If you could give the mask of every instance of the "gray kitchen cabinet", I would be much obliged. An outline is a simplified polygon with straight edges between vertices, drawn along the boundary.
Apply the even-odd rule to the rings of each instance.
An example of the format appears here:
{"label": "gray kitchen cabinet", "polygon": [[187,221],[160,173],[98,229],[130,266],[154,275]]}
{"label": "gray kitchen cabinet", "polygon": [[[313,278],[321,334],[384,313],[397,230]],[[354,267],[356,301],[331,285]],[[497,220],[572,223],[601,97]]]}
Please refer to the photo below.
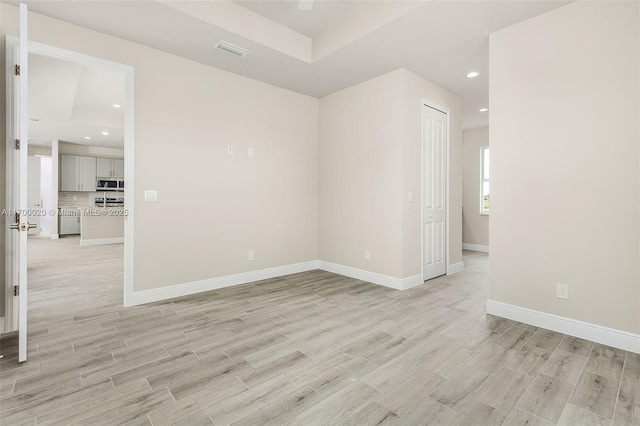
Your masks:
{"label": "gray kitchen cabinet", "polygon": [[97,158],[97,178],[106,178],[111,177],[120,178],[124,178],[124,160],[120,159],[101,158]]}
{"label": "gray kitchen cabinet", "polygon": [[113,159],[112,162],[112,166],[114,174],[114,177],[123,178],[124,178],[124,160],[120,159]]}
{"label": "gray kitchen cabinet", "polygon": [[80,234],[81,229],[80,214],[80,210],[76,208],[60,208],[59,235],[65,235]]}
{"label": "gray kitchen cabinet", "polygon": [[66,155],[61,155],[60,166],[60,191],[95,191],[96,187],[96,157],[89,157]]}

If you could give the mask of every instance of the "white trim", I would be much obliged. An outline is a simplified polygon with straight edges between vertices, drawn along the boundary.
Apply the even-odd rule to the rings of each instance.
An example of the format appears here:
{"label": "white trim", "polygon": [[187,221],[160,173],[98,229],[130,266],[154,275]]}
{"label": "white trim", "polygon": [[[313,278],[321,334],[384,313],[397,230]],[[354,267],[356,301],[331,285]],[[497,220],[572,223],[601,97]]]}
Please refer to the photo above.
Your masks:
{"label": "white trim", "polygon": [[318,261],[309,261],[300,263],[247,272],[202,280],[169,286],[148,290],[132,292],[129,306],[144,304],[218,289],[282,276],[297,273],[318,269]]}
{"label": "white trim", "polygon": [[[14,92],[15,88],[15,79],[6,77],[6,136],[5,147],[6,153],[5,176],[6,185],[5,200],[5,209],[19,208],[15,204],[17,183],[15,182],[14,161],[17,154],[13,142],[17,134],[15,126],[16,117],[14,113],[16,109]],[[16,233],[9,231],[9,226],[14,223],[14,218],[7,214],[4,218],[5,234],[5,256],[4,260],[5,268],[5,311],[6,327],[11,331],[16,330],[18,323],[18,308],[16,299],[13,293],[13,286],[16,282],[17,274],[13,255],[15,244]],[[5,43],[5,76],[13,75],[18,53],[19,39],[13,36],[7,35]]]}
{"label": "white trim", "polygon": [[465,250],[475,251],[489,253],[489,247],[488,245],[484,245],[472,244],[463,243],[462,245],[462,249]]}
{"label": "white trim", "polygon": [[322,270],[353,278],[398,290],[405,290],[423,284],[422,274],[406,278],[398,278],[355,268],[320,260],[318,263],[318,268]]}
{"label": "white trim", "polygon": [[464,270],[464,266],[463,262],[459,262],[457,263],[448,265],[447,268],[447,275],[450,275],[461,272]]}
{"label": "white trim", "polygon": [[124,243],[124,237],[114,237],[112,238],[90,239],[84,239],[86,240],[81,239],[79,245],[82,246],[92,246],[101,245],[116,244],[120,244]]}
{"label": "white trim", "polygon": [[577,320],[496,301],[492,300],[487,300],[487,313],[493,315],[524,323],[603,344],[636,353],[640,353],[640,335]]}
{"label": "white trim", "polygon": [[124,128],[124,144],[125,178],[127,189],[124,194],[124,202],[129,214],[125,216],[124,235],[124,268],[123,303],[125,307],[134,305],[130,300],[133,294],[134,284],[134,166],[134,68],[128,65],[40,43],[29,41],[29,52],[95,67],[106,68],[124,73],[125,77]]}
{"label": "white trim", "polygon": [[[52,198],[52,204],[51,208],[56,212],[58,212],[59,204],[59,140],[54,138],[51,141],[52,176],[51,182]],[[52,217],[51,224],[52,230],[50,239],[59,239],[59,218],[56,216]]]}
{"label": "white trim", "polygon": [[[22,210],[27,208],[27,188],[28,176],[27,172],[28,148],[28,110],[28,59],[29,53],[28,30],[28,6],[21,2],[19,6],[20,18],[19,34],[20,32],[19,53],[20,76],[18,80],[19,94],[17,99],[19,103],[18,132],[22,150],[18,150],[18,202],[17,207]],[[18,304],[18,362],[23,362],[27,360],[27,336],[28,326],[27,303],[29,299],[28,292],[28,272],[27,263],[28,257],[27,244],[27,232],[20,231],[18,235],[19,245],[19,255],[13,258],[18,261],[18,278],[17,283],[19,287]],[[28,218],[21,214],[18,219],[21,225],[28,224]]]}
{"label": "white trim", "polygon": [[402,286],[401,290],[406,290],[423,284],[424,282],[422,275],[423,274],[420,274],[410,277],[402,279]]}
{"label": "white trim", "polygon": [[125,191],[124,198],[125,205],[128,210],[128,214],[125,218],[124,235],[124,285],[123,306],[129,306],[129,299],[132,295],[134,291],[134,188],[134,89],[134,67],[128,67],[125,76],[125,99],[124,146],[124,176],[127,190]]}
{"label": "white trim", "polygon": [[400,290],[405,290],[423,284],[421,274],[402,279],[323,261],[311,261],[225,276],[168,286],[155,289],[140,291],[134,291],[131,296],[131,306],[154,302],[218,289],[287,275],[319,269],[341,275]]}
{"label": "white trim", "polygon": [[488,216],[491,211],[484,211],[483,188],[483,184],[485,181],[490,183],[490,179],[484,179],[484,153],[485,149],[491,148],[487,145],[480,147],[480,182],[479,187],[480,185],[479,192],[479,214],[482,216]]}
{"label": "white trim", "polygon": [[[449,227],[451,222],[450,213],[450,180],[449,176],[450,170],[450,110],[435,103],[422,98],[421,103],[421,180],[420,184],[421,192],[421,222],[420,226],[421,232],[421,281],[424,282],[424,187],[425,170],[424,163],[424,119],[425,113],[424,106],[438,110],[446,115],[446,162],[444,175],[445,179],[445,252],[444,261],[446,265],[449,255],[450,237]],[[447,275],[449,273],[447,267]]]}

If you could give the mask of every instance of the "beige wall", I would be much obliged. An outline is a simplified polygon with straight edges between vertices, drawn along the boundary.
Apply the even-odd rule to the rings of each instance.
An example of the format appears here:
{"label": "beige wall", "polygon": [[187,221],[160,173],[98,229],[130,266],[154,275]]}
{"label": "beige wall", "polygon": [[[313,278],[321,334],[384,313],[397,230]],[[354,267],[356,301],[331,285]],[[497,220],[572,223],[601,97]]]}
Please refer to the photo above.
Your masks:
{"label": "beige wall", "polygon": [[[321,195],[320,232],[320,258],[325,261],[399,278],[407,278],[421,273],[421,152],[422,100],[426,99],[450,110],[451,141],[450,196],[450,230],[449,264],[461,262],[461,206],[462,140],[461,123],[462,103],[460,98],[406,70],[400,69],[322,98],[320,104],[320,191]],[[364,261],[364,250],[371,250],[371,261]],[[408,192],[413,192],[414,202],[408,203]]]}
{"label": "beige wall", "polygon": [[[130,65],[135,68],[135,209],[134,278],[136,291],[318,259],[318,100],[113,37],[32,13],[29,17],[29,36],[32,40]],[[17,34],[17,9],[2,3],[2,34]],[[144,189],[158,190],[158,203],[143,202]],[[247,261],[248,250],[255,250],[255,261]],[[234,145],[235,153],[229,156],[225,150],[228,144]],[[248,158],[246,149],[255,147],[255,158]]]}
{"label": "beige wall", "polygon": [[[639,81],[640,77],[639,6],[638,2],[576,2],[491,35],[490,106],[492,197],[491,216],[490,299],[501,302],[634,333],[640,333],[640,176]],[[555,298],[556,283],[569,284],[569,301]]]}
{"label": "beige wall", "polygon": [[462,238],[463,243],[478,245],[489,246],[489,215],[482,215],[479,213],[480,209],[480,178],[481,156],[481,147],[489,146],[489,127],[482,127],[480,128],[470,129],[463,131],[463,205]]}
{"label": "beige wall", "polygon": [[113,158],[124,159],[124,150],[120,149],[85,145],[61,142],[59,144],[59,153],[62,154],[68,155],[87,156],[99,158]]}
{"label": "beige wall", "polygon": [[51,156],[52,154],[52,148],[49,146],[29,145],[28,148],[28,155],[31,156],[38,155]]}
{"label": "beige wall", "polygon": [[[84,145],[61,142],[59,144],[59,154],[84,156],[88,156],[100,158],[116,158],[120,159],[124,158],[124,149],[119,149]],[[28,150],[29,155],[52,155],[52,150],[51,146],[29,145]]]}
{"label": "beige wall", "polygon": [[[402,264],[402,122],[402,73],[398,70],[332,94],[320,100],[320,260],[395,277],[403,277]],[[371,261],[364,261],[364,250],[371,251]]]}
{"label": "beige wall", "polygon": [[85,214],[81,217],[81,237],[80,244],[82,245],[83,241],[88,241],[98,239],[105,239],[120,238],[124,237],[124,216],[118,216],[117,213],[108,213],[111,212],[117,212],[122,209],[103,208],[105,209],[92,207],[90,211],[95,213],[91,215]]}

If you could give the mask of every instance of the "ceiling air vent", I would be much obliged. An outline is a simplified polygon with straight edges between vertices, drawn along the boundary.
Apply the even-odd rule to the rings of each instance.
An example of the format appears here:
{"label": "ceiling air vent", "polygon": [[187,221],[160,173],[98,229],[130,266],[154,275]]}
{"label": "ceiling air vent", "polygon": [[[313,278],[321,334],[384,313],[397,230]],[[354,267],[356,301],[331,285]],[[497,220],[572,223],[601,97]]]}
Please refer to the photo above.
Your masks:
{"label": "ceiling air vent", "polygon": [[221,40],[216,46],[216,48],[239,57],[245,57],[249,52],[249,50],[243,48]]}

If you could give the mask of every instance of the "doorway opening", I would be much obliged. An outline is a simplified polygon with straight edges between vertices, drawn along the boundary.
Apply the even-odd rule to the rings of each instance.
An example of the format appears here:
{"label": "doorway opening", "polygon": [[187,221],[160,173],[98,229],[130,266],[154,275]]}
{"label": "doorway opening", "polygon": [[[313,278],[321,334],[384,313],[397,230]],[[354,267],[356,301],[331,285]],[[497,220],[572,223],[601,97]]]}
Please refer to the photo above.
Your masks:
{"label": "doorway opening", "polygon": [[30,330],[32,334],[44,326],[54,331],[58,321],[68,321],[69,316],[90,316],[96,308],[87,302],[88,296],[98,291],[113,304],[123,305],[123,260],[124,226],[126,207],[124,200],[124,113],[125,76],[122,72],[29,52],[28,97],[29,122],[28,171],[28,223],[36,225],[29,231],[27,272],[30,300],[41,300],[29,306],[31,318]]}
{"label": "doorway opening", "polygon": [[[133,196],[124,189],[133,187],[133,67],[34,42],[29,42],[28,61],[21,60],[21,75],[28,75],[28,140],[20,146],[27,149],[27,184],[31,197],[27,196],[30,230],[27,240],[27,255],[6,259],[6,284],[15,282],[16,271],[21,270],[23,261],[27,266],[27,282],[36,290],[65,282],[46,298],[29,297],[31,309],[46,311],[46,303],[68,303],[74,276],[86,283],[104,284],[110,275],[108,289],[116,293],[111,302],[126,307],[133,291]],[[20,292],[14,295],[13,285],[7,284],[5,288],[5,333],[18,329],[17,299],[22,303]],[[13,199],[18,183],[15,178],[15,162],[8,160],[7,181],[7,207],[15,207]],[[8,97],[7,138],[11,139],[16,132],[14,123],[16,100]],[[11,66],[20,44],[19,39],[7,35],[7,67]],[[8,94],[13,93],[17,82],[7,72]],[[10,233],[6,239],[7,253],[11,252],[16,237]],[[86,287],[75,294],[80,300],[82,292],[105,291],[97,285],[92,288]],[[20,319],[20,335],[26,334],[26,322]],[[20,317],[26,314],[27,309],[20,309]],[[8,140],[7,151],[11,148]]]}

